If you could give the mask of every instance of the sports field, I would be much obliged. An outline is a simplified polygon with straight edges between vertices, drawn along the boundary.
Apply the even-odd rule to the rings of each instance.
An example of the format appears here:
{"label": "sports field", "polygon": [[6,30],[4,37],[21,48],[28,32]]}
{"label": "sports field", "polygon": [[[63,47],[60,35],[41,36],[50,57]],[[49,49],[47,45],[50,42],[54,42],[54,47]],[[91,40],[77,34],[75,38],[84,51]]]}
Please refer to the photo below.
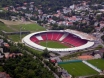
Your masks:
{"label": "sports field", "polygon": [[97,74],[99,73],[88,66],[81,62],[76,62],[74,63],[68,63],[64,64],[60,64],[58,65],[64,68],[64,69],[68,71],[68,73],[72,75],[78,77],[76,76],[81,76],[92,75]]}
{"label": "sports field", "polygon": [[[8,37],[11,41],[12,40],[16,42],[20,41],[20,34],[17,34],[13,35],[8,35]],[[22,34],[21,37],[22,38],[26,36],[26,34]]]}
{"label": "sports field", "polygon": [[100,69],[102,70],[103,69],[104,71],[104,59],[96,59],[92,60],[88,60],[88,62]]}
{"label": "sports field", "polygon": [[3,30],[7,32],[9,31],[13,32],[11,31],[20,31],[20,27],[22,32],[22,30],[25,31],[31,31],[31,32],[44,30],[46,29],[36,23],[30,22],[29,21],[23,22],[20,20],[16,21],[12,21],[0,19],[0,30]]}
{"label": "sports field", "polygon": [[13,30],[7,27],[4,23],[0,22],[0,31],[5,31],[9,32],[13,31]]}
{"label": "sports field", "polygon": [[45,30],[45,28],[42,28],[44,27],[37,25],[39,24],[33,23],[31,24],[25,24],[15,25],[11,25],[11,27],[15,29],[20,30],[20,27],[22,32],[22,30],[25,31],[31,31],[32,32]]}
{"label": "sports field", "polygon": [[55,41],[42,41],[40,42],[39,43],[39,44],[46,47],[46,46],[50,48],[67,48],[69,47],[59,42]]}
{"label": "sports field", "polygon": [[[8,22],[7,24],[7,20],[2,20],[5,21],[6,24],[4,24],[4,23],[0,21],[0,34],[1,32],[1,31],[10,32],[20,32],[20,28],[22,32],[23,31],[28,31],[33,32],[45,30],[45,28],[42,28],[44,27],[37,25],[39,24],[33,23],[25,23],[27,24],[22,23],[22,24],[17,22],[15,25],[15,21],[13,25],[11,24],[13,23],[9,24],[8,25],[9,21]],[[18,42],[16,41],[20,41],[20,34],[16,34],[14,35],[8,35],[8,39],[9,38],[12,40]],[[21,34],[21,36],[22,38],[28,34],[23,35],[25,34]]]}

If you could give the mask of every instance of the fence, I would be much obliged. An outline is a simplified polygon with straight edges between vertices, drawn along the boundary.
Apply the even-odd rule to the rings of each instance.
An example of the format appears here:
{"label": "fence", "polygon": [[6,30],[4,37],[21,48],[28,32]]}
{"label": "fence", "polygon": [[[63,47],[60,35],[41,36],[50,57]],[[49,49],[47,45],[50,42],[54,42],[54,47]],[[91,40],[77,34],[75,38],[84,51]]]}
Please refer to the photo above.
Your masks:
{"label": "fence", "polygon": [[[2,31],[3,34],[9,35],[20,34],[20,32],[8,32]],[[29,31],[21,31],[21,34],[29,34],[31,32]]]}
{"label": "fence", "polygon": [[62,64],[73,63],[78,62],[82,62],[82,60],[66,60],[68,61],[58,62],[58,64]]}

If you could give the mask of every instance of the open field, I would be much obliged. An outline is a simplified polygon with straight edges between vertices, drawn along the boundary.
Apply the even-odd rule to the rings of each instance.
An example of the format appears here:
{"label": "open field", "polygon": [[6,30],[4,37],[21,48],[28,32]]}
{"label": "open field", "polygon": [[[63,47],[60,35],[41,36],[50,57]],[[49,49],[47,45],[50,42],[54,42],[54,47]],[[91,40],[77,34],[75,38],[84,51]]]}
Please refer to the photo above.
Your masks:
{"label": "open field", "polygon": [[[14,34],[16,35],[8,35],[8,37],[11,41],[12,40],[16,42],[20,41],[20,35],[18,34]],[[21,39],[26,36],[26,34],[22,34],[21,37]]]}
{"label": "open field", "polygon": [[99,73],[88,66],[81,62],[76,62],[74,63],[68,63],[64,64],[60,64],[58,65],[64,68],[64,69],[68,71],[68,73],[72,75],[78,77],[76,76],[81,76],[92,75],[97,74]]}
{"label": "open field", "polygon": [[1,30],[4,31],[10,32],[13,31],[13,30],[9,28],[4,24],[1,22],[0,23],[0,32]]}
{"label": "open field", "polygon": [[0,23],[0,30],[3,30],[7,32],[16,32],[14,31],[19,32],[21,28],[21,31],[28,31],[32,32],[45,30],[45,28],[42,28],[44,27],[37,25],[39,24],[34,23],[30,24],[26,24],[12,25],[6,25],[1,22]]}
{"label": "open field", "polygon": [[37,25],[39,24],[34,23],[30,24],[25,24],[15,25],[11,25],[11,27],[19,31],[21,27],[21,31],[31,31],[32,32],[45,30],[45,28],[42,28],[44,27]]}
{"label": "open field", "polygon": [[[19,25],[9,26],[13,29],[17,29],[15,30],[20,31],[20,26],[21,28],[22,26],[21,31],[28,31],[33,32],[45,30],[46,29],[42,27],[37,24],[33,23],[35,24],[23,24]],[[9,39],[10,38],[14,41],[20,41],[20,37],[19,33],[18,35],[9,35]],[[22,38],[27,35],[22,34],[21,37],[22,35],[21,39]]]}
{"label": "open field", "polygon": [[103,69],[104,71],[104,59],[96,59],[92,60],[88,60],[88,62],[100,69],[102,70]]}
{"label": "open field", "polygon": [[[28,31],[33,32],[45,30],[45,28],[42,28],[44,27],[37,25],[39,24],[33,23],[29,23],[31,22],[27,23],[29,22],[23,23],[24,22],[20,23],[16,21],[17,22],[13,21],[10,21],[6,20],[0,19],[0,21],[2,20],[2,22],[0,22],[0,32],[1,34],[1,31],[12,32],[20,32],[20,28],[21,26],[21,31]],[[9,38],[14,41],[20,41],[20,35],[19,34],[17,35],[8,35],[8,39]],[[22,38],[25,36],[27,35],[21,34]],[[3,24],[3,22],[4,22],[4,23]],[[10,23],[12,24],[9,24]]]}
{"label": "open field", "polygon": [[31,24],[32,23],[28,21],[27,23],[27,21],[25,22],[21,21],[23,20],[12,21],[8,20],[0,19],[0,21],[4,22],[4,24],[9,25],[14,25],[25,24],[23,23],[27,24]]}
{"label": "open field", "polygon": [[42,41],[40,42],[39,43],[39,44],[46,47],[46,43],[47,43],[47,47],[52,48],[67,48],[69,47],[59,42],[55,41]]}

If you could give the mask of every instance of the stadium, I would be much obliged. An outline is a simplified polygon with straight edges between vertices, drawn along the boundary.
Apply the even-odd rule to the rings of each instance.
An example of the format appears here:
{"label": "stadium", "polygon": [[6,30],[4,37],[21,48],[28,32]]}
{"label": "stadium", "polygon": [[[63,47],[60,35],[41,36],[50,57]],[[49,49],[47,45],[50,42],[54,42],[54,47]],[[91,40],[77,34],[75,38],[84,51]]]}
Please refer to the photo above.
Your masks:
{"label": "stadium", "polygon": [[[85,33],[84,33],[77,31],[68,29],[66,30],[51,30],[36,32],[30,34],[26,36],[22,39],[22,42],[26,45],[35,49],[42,50],[46,49],[47,47],[48,51],[57,52],[67,52],[79,50],[85,49],[90,47],[94,45],[95,37],[92,36]],[[62,48],[64,47],[59,48],[61,47],[57,48],[52,48],[48,47],[48,41],[54,41],[60,43],[60,45],[62,44],[68,47],[64,48],[66,47]],[[43,46],[39,44],[40,42],[44,41],[45,41],[45,45],[47,46]],[[52,45],[55,46],[55,44]]]}

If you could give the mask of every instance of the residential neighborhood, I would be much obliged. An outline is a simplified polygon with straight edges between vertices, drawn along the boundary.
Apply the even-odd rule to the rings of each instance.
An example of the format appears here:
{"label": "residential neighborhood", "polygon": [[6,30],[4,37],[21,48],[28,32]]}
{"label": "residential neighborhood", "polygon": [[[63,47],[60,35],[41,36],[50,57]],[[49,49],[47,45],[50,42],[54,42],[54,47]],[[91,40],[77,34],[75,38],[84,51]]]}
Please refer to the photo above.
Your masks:
{"label": "residential neighborhood", "polygon": [[[34,2],[26,3],[25,1],[22,6],[18,4],[15,6],[10,6],[2,8],[6,11],[8,11],[13,13],[15,13],[10,16],[11,21],[12,20],[15,21],[20,19],[21,16],[23,20],[23,21],[30,20],[36,21],[35,22],[40,24],[40,25],[49,29],[60,29],[61,26],[63,28],[61,29],[69,28],[76,29],[80,31],[82,31],[81,29],[83,28],[84,29],[88,27],[89,28],[88,31],[82,30],[85,32],[90,32],[95,31],[93,30],[97,27],[95,26],[99,26],[103,27],[102,22],[104,21],[103,17],[104,19],[104,5],[102,4],[94,4],[90,6],[89,3],[91,1],[84,1],[80,2],[80,4],[74,4],[70,5],[67,7],[62,7],[62,9],[55,10],[57,11],[53,13],[48,13],[44,12],[41,8],[41,4],[38,9],[38,6],[37,8]],[[53,26],[58,25],[55,27]],[[91,27],[93,28],[90,28]]]}
{"label": "residential neighborhood", "polygon": [[104,78],[104,1],[102,0],[5,0],[7,1],[1,0],[0,3],[0,78]]}

